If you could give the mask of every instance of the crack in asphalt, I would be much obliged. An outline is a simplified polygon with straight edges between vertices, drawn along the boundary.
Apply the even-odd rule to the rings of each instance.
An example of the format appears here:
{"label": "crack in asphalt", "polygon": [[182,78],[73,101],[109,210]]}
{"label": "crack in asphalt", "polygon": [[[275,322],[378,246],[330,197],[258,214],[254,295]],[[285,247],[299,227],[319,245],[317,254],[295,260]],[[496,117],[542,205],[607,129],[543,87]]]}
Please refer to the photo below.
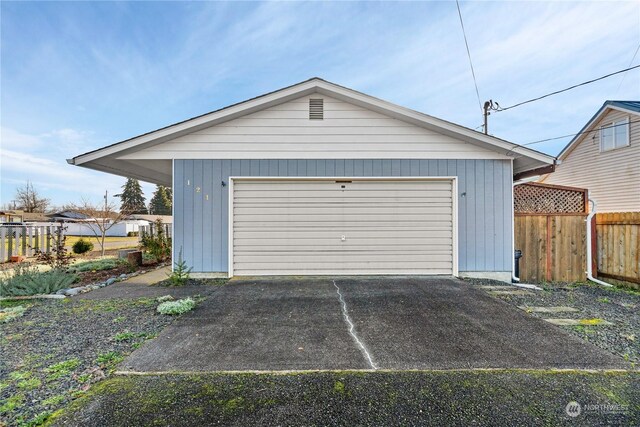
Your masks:
{"label": "crack in asphalt", "polygon": [[355,332],[355,327],[349,316],[346,303],[335,280],[333,280],[333,284],[336,289],[341,304],[343,317],[345,321],[349,327],[349,333],[354,339],[356,343],[359,347],[363,355],[367,360],[369,364],[372,369],[377,370],[378,368],[374,362],[369,352],[363,343],[359,338]]}

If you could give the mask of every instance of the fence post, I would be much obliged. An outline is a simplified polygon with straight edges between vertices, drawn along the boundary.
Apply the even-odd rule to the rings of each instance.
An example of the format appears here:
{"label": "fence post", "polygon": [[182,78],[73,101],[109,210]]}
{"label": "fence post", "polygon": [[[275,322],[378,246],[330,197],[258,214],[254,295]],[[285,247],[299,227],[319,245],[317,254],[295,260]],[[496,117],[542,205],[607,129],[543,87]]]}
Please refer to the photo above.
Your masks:
{"label": "fence post", "polygon": [[27,255],[27,239],[26,232],[27,234],[27,229],[24,225],[22,228],[21,226],[21,236],[22,240],[21,245],[22,251],[22,255],[26,257]]}
{"label": "fence post", "polygon": [[9,258],[5,258],[5,253],[6,249],[5,245],[6,239],[6,228],[4,227],[0,227],[0,262],[4,262]]}
{"label": "fence post", "polygon": [[51,226],[47,226],[46,229],[46,253],[50,253],[51,245]]}
{"label": "fence post", "polygon": [[8,232],[7,234],[8,246],[8,255],[7,259],[10,259],[13,255],[13,227],[9,227],[7,228]]}

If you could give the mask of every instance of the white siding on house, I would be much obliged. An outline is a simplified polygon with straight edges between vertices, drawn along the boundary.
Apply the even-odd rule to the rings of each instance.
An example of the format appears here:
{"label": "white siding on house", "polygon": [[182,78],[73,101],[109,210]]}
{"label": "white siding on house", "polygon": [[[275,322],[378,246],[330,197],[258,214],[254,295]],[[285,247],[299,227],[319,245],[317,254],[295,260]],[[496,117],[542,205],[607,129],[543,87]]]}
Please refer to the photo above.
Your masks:
{"label": "white siding on house", "polygon": [[616,110],[611,110],[589,129],[597,129],[603,124],[626,118],[630,118],[630,145],[609,151],[600,152],[600,144],[599,131],[586,133],[582,138],[565,157],[554,173],[550,174],[543,179],[543,183],[565,185],[590,189],[590,196],[598,203],[598,211],[605,212],[640,211],[640,115]]}
{"label": "white siding on house", "polygon": [[[361,107],[326,96],[318,94],[299,98],[282,104],[182,136],[133,153],[122,155],[119,159],[256,159],[288,158],[293,153],[299,159],[340,159],[344,158],[363,159],[374,158],[423,159],[512,159],[503,154],[420,127]],[[324,102],[324,120],[309,120],[309,98],[322,98]]]}

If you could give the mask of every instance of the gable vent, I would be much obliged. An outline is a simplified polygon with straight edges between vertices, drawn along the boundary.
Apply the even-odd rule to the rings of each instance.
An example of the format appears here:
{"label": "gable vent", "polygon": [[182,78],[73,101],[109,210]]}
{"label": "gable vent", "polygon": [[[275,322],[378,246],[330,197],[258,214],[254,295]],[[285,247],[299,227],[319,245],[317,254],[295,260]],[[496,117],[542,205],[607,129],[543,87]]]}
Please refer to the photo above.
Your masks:
{"label": "gable vent", "polygon": [[318,120],[322,120],[324,115],[323,103],[323,99],[309,99],[309,119]]}

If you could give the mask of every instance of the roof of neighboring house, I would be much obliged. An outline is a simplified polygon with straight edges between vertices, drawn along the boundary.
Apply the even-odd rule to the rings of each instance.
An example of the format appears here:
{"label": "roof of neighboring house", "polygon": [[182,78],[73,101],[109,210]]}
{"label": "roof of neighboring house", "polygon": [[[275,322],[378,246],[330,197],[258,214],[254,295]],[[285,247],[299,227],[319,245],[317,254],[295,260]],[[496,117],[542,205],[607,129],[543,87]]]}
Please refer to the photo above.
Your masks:
{"label": "roof of neighboring house", "polygon": [[80,213],[81,212],[72,211],[66,210],[68,211],[63,211],[54,213],[47,215],[48,217],[53,218],[66,218],[76,220],[82,220],[87,219],[90,217],[88,215]]}
{"label": "roof of neighboring house", "polygon": [[585,125],[563,149],[558,156],[558,159],[563,160],[581,139],[584,134],[596,123],[597,123],[608,110],[613,109],[621,110],[640,115],[640,101],[607,100]]}
{"label": "roof of neighboring house", "polygon": [[68,163],[119,175],[129,176],[151,182],[163,184],[170,178],[170,172],[162,172],[141,163],[117,158],[123,155],[165,142],[190,133],[253,113],[297,98],[315,93],[325,94],[422,127],[477,145],[514,158],[514,173],[521,173],[555,164],[555,157],[474,130],[403,107],[327,81],[320,78],[312,78],[303,82],[214,111],[80,155],[68,160]]}

